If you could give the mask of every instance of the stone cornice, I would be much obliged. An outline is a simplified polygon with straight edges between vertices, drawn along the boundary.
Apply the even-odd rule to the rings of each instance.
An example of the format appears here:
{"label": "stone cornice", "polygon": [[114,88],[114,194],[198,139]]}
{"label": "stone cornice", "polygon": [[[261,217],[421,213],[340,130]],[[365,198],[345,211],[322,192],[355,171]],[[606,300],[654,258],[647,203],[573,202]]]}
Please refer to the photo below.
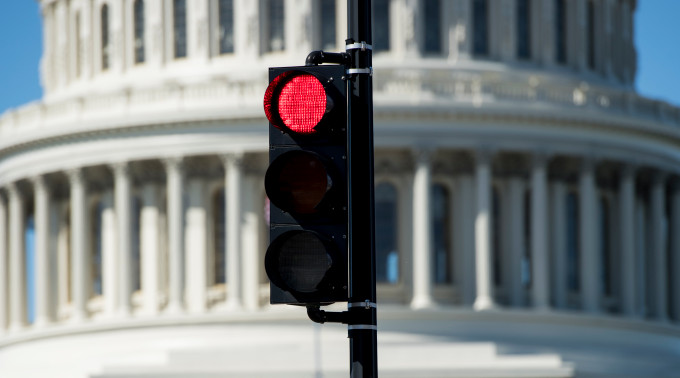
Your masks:
{"label": "stone cornice", "polygon": [[[610,146],[635,143],[647,151],[664,150],[659,155],[680,155],[680,108],[665,103],[644,98],[624,87],[598,86],[543,73],[496,72],[437,68],[429,69],[385,69],[376,71],[375,100],[376,133],[381,139],[378,145],[436,138],[438,146],[462,145],[460,140],[494,136],[493,129],[526,146],[525,140],[559,141],[565,137],[574,143]],[[44,148],[141,137],[153,144],[154,136],[166,137],[177,134],[198,136],[230,134],[253,137],[265,147],[266,131],[256,129],[258,124],[266,125],[261,106],[261,96],[267,83],[259,79],[237,82],[218,80],[128,89],[116,92],[30,104],[0,116],[0,161]],[[231,146],[222,151],[205,151],[222,153],[233,151]]]}
{"label": "stone cornice", "polygon": [[[376,114],[380,116],[421,117],[451,118],[470,117],[475,119],[506,117],[526,120],[565,120],[569,122],[621,124],[628,128],[639,127],[641,131],[657,130],[670,136],[676,136],[680,126],[680,109],[667,103],[648,99],[622,88],[600,87],[543,75],[478,72],[452,69],[418,70],[385,69],[376,72],[375,93]],[[128,89],[118,92],[66,99],[56,102],[42,102],[30,104],[0,116],[0,153],[36,141],[77,134],[142,127],[151,125],[216,120],[257,119],[262,118],[260,98],[266,82],[254,81],[232,82],[224,80],[181,85],[175,84],[148,88]]]}

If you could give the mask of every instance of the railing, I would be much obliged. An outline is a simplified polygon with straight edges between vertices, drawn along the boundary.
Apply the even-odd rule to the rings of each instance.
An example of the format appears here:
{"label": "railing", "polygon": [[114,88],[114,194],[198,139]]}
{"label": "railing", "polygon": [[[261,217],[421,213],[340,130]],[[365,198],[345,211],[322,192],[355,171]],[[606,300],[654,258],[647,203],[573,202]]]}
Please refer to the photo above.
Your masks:
{"label": "railing", "polygon": [[504,104],[521,104],[530,109],[532,105],[560,107],[566,109],[585,109],[602,112],[606,114],[637,118],[643,121],[666,125],[680,128],[680,108],[662,101],[652,100],[638,95],[630,89],[594,85],[583,82],[545,75],[535,75],[524,73],[511,73],[507,72],[491,73],[469,71],[441,70],[418,71],[414,69],[394,69],[376,71],[374,88],[376,99],[383,95],[388,99],[398,97],[408,98],[416,93],[442,100],[488,106]]}

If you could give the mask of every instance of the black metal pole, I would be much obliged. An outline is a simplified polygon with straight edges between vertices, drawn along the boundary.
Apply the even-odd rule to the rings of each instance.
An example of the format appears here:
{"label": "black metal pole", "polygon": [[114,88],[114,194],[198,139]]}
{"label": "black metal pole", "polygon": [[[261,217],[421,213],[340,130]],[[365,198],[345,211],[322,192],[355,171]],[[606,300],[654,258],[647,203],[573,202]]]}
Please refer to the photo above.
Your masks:
{"label": "black metal pole", "polygon": [[348,313],[353,320],[348,326],[348,335],[350,343],[350,377],[378,377],[377,354],[377,314],[376,296],[374,212],[373,104],[372,91],[372,57],[371,0],[348,0],[348,29],[347,52],[352,58],[353,67],[348,68],[348,113],[348,151],[349,201],[349,293]]}

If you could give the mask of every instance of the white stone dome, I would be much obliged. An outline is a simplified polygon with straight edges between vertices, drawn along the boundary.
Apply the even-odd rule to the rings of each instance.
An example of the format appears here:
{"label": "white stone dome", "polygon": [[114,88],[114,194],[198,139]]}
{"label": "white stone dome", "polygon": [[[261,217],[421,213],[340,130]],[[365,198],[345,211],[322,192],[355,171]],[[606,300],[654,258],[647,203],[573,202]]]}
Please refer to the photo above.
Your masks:
{"label": "white stone dome", "polygon": [[[635,93],[636,54],[633,38],[635,0],[374,0],[373,43],[378,304],[381,371],[387,376],[549,376],[605,375],[673,376],[680,358],[680,108]],[[267,126],[261,106],[269,67],[302,65],[310,50],[344,51],[346,2],[336,0],[40,0],[44,25],[44,50],[41,66],[44,99],[0,115],[0,377],[161,377],[266,376],[274,371],[283,376],[346,376],[344,329],[337,325],[313,326],[301,309],[269,305],[269,285],[262,263],[268,240],[263,176],[268,162]]]}

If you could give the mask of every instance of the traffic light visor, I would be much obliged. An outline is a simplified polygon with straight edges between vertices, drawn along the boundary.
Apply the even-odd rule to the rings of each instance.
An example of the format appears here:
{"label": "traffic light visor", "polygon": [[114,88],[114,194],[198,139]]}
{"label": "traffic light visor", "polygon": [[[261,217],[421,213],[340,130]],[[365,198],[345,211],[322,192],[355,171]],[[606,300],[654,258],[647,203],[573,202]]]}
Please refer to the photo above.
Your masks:
{"label": "traffic light visor", "polygon": [[324,86],[316,76],[299,71],[291,70],[278,75],[269,85],[265,93],[264,102],[264,110],[269,121],[278,128],[291,131],[298,134],[308,135],[316,132],[315,128],[319,123],[328,110],[329,102]]}

